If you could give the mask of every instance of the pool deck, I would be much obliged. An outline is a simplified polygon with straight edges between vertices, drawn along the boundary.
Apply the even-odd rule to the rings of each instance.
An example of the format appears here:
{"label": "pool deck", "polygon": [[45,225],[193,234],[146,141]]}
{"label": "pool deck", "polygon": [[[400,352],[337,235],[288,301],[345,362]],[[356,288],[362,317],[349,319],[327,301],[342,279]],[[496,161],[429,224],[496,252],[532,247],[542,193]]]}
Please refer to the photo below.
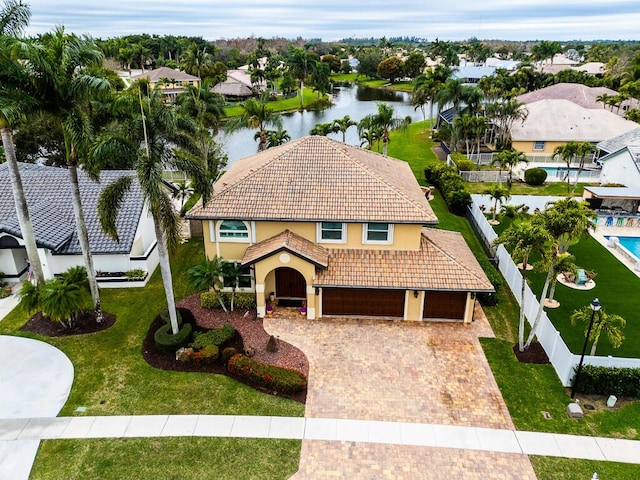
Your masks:
{"label": "pool deck", "polygon": [[595,231],[590,234],[631,271],[637,276],[640,277],[640,271],[636,270],[636,263],[632,261],[618,250],[607,246],[608,241],[604,236],[611,236],[622,237],[626,236],[635,237],[640,237],[640,228],[636,227],[628,227],[602,226],[598,225]]}

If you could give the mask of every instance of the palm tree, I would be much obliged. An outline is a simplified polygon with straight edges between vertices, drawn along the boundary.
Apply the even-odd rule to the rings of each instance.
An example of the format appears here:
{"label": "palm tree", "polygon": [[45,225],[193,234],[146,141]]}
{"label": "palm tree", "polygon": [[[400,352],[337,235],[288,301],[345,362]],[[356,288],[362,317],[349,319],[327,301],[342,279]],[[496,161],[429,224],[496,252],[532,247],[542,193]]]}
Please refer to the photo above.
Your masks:
{"label": "palm tree", "polygon": [[589,230],[595,228],[593,220],[597,215],[584,203],[579,202],[571,198],[567,198],[557,201],[543,212],[535,217],[535,221],[539,223],[550,235],[551,241],[548,246],[548,251],[543,263],[547,264],[547,274],[540,299],[540,302],[533,325],[524,348],[528,348],[536,334],[548,290],[555,273],[559,254],[565,254],[571,242],[583,236],[588,235]]}
{"label": "palm tree", "polygon": [[[279,129],[279,130],[265,130],[266,138],[266,149],[272,148],[290,142],[291,138],[287,131]],[[260,134],[258,131],[254,136],[254,140],[259,140]]]}
{"label": "palm tree", "polygon": [[526,157],[523,153],[516,150],[510,150],[503,150],[494,155],[490,163],[491,167],[497,165],[499,170],[499,184],[502,183],[501,171],[509,171],[508,182],[509,189],[512,183],[512,170],[518,163],[522,162],[527,163],[528,161]]}
{"label": "palm tree", "polygon": [[496,216],[498,209],[498,204],[502,204],[503,200],[506,201],[510,198],[510,194],[508,190],[497,184],[495,184],[490,188],[485,190],[482,194],[489,195],[494,202],[494,204],[491,223],[496,224],[500,223],[496,220]]}
{"label": "palm tree", "polygon": [[99,92],[112,88],[107,79],[85,73],[86,68],[100,65],[103,58],[102,52],[90,37],[79,37],[73,34],[67,34],[62,26],[49,33],[43,34],[36,42],[22,43],[20,52],[24,61],[29,65],[30,78],[41,111],[51,114],[59,124],[64,138],[66,166],[69,172],[71,187],[71,197],[79,242],[87,271],[97,322],[102,322],[102,313],[99,292],[82,204],[78,179],[78,167],[84,164],[84,171],[91,177],[98,178],[94,170],[83,157],[87,152],[93,134],[88,112],[91,98]]}
{"label": "palm tree", "polygon": [[0,132],[12,188],[17,215],[27,255],[33,274],[34,281],[38,284],[44,282],[44,276],[40,259],[38,254],[33,227],[29,213],[20,173],[16,157],[12,131],[12,126],[23,117],[24,113],[35,106],[35,99],[23,89],[28,84],[26,75],[20,63],[11,55],[11,51],[13,43],[11,37],[19,34],[28,24],[31,12],[28,6],[19,1],[7,0],[0,10],[0,63],[4,66],[0,72]]}
{"label": "palm tree", "polygon": [[349,128],[353,126],[357,126],[357,122],[351,120],[350,115],[346,115],[339,119],[333,120],[333,127],[336,134],[338,131],[342,133],[342,142],[346,144],[346,132]]}
{"label": "palm tree", "polygon": [[309,132],[310,135],[326,136],[332,133],[336,133],[339,131],[334,123],[317,123]]}
{"label": "palm tree", "polygon": [[463,100],[465,91],[462,79],[448,78],[438,93],[437,98],[440,111],[445,105],[452,104],[455,111],[457,111],[460,104]]}
{"label": "palm tree", "polygon": [[390,132],[397,129],[401,130],[405,130],[411,122],[411,117],[402,118],[394,117],[395,111],[391,105],[384,103],[377,103],[377,113],[369,115],[363,118],[360,123],[362,125],[368,125],[371,127],[378,127],[381,131],[381,138],[383,145],[383,155],[387,157],[387,146],[390,140]]}
{"label": "palm tree", "polygon": [[522,262],[522,275],[519,322],[518,343],[520,352],[524,351],[525,311],[525,292],[527,265],[531,254],[538,253],[544,257],[547,253],[546,245],[551,241],[551,236],[543,227],[540,222],[528,221],[517,223],[513,223],[496,238],[493,243],[495,245],[504,244],[505,248],[511,251],[511,255],[515,262]]}
{"label": "palm tree", "polygon": [[260,100],[251,98],[240,104],[242,111],[241,115],[233,118],[226,124],[226,132],[233,132],[241,128],[258,129],[259,137],[258,151],[263,151],[266,147],[267,142],[266,127],[270,125],[281,129],[282,125],[282,121],[280,117],[267,107],[267,99],[264,94]]}
{"label": "palm tree", "polygon": [[180,66],[189,74],[202,78],[202,74],[213,62],[213,58],[211,54],[206,51],[206,47],[201,48],[193,41],[187,48],[181,59]]}
{"label": "palm tree", "polygon": [[576,151],[576,155],[578,159],[579,164],[575,182],[573,189],[571,193],[573,194],[576,190],[579,179],[581,173],[584,168],[584,164],[587,156],[594,153],[596,151],[596,147],[592,143],[588,142],[579,142]]}
{"label": "palm tree", "polygon": [[[181,130],[181,126],[186,128],[185,119],[181,119],[173,108],[162,101],[161,93],[157,90],[142,92],[146,84],[135,84],[120,100],[116,107],[129,116],[128,120],[129,142],[124,149],[135,154],[135,169],[141,192],[153,220],[159,258],[159,262],[172,330],[175,335],[179,331],[173,291],[173,282],[169,261],[169,252],[175,249],[180,239],[180,221],[164,185],[162,174],[166,165],[183,172],[190,178],[195,190],[201,193],[205,205],[212,190],[211,182],[205,173],[204,164],[193,157],[175,155],[171,145],[181,144],[188,139]],[[133,176],[124,176],[107,186],[98,200],[98,213],[102,229],[113,238],[118,240],[116,221],[123,197],[133,184]]]}
{"label": "palm tree", "polygon": [[556,284],[557,286],[557,276],[562,273],[567,272],[575,274],[577,269],[574,256],[568,253],[559,253],[556,257],[553,275],[551,278],[551,284],[549,288],[549,293],[546,299],[543,300],[544,307],[555,308],[559,306],[559,302],[554,299]]}
{"label": "palm tree", "polygon": [[304,82],[311,73],[314,66],[314,61],[308,56],[308,51],[302,48],[295,48],[295,47],[290,50],[287,60],[289,70],[293,77],[299,80],[300,84],[299,94],[300,98],[300,110],[304,110]]}
{"label": "palm tree", "polygon": [[194,192],[193,188],[184,181],[182,181],[174,185],[176,190],[173,190],[172,197],[180,200],[181,212],[184,207],[185,202],[189,199]]}
{"label": "palm tree", "polygon": [[239,287],[240,279],[243,273],[243,269],[240,262],[233,262],[223,261],[222,267],[222,271],[224,278],[228,280],[231,284],[232,292],[230,304],[230,310],[234,312],[234,303],[236,291]]}
{"label": "palm tree", "polygon": [[498,138],[496,142],[500,150],[510,148],[511,142],[511,136],[510,131],[513,125],[517,121],[524,122],[528,115],[528,111],[524,105],[514,98],[486,105],[486,117],[493,122],[496,126]]}
{"label": "palm tree", "polygon": [[553,158],[559,157],[558,158],[565,162],[567,169],[566,177],[567,183],[567,193],[571,192],[570,191],[570,170],[573,159],[577,155],[579,146],[578,142],[572,141],[568,141],[565,145],[561,145],[554,148],[553,154]]}
{"label": "palm tree", "polygon": [[[626,324],[626,320],[618,315],[608,315],[602,307],[595,316],[589,337],[593,342],[590,353],[591,357],[595,355],[600,335],[604,332],[609,340],[613,348],[618,348],[621,344],[624,337],[622,330]],[[572,324],[579,322],[586,322],[588,325],[591,321],[592,311],[590,307],[583,307],[582,309],[574,311],[570,318]],[[588,329],[587,327],[584,334],[586,338]]]}
{"label": "palm tree", "polygon": [[216,256],[210,260],[205,257],[200,264],[190,268],[187,272],[190,285],[197,290],[201,290],[212,289],[216,292],[216,296],[223,310],[227,313],[227,309],[220,293],[223,286],[223,276],[225,272],[224,262],[220,257]]}

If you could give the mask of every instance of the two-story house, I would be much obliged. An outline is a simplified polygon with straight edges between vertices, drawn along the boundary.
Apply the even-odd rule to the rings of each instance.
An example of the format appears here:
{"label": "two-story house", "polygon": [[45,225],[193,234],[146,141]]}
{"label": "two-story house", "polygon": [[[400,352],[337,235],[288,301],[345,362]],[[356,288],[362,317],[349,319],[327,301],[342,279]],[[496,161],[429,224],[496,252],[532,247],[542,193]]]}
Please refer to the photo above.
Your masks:
{"label": "two-story house", "polygon": [[259,317],[265,316],[267,302],[271,293],[283,304],[294,305],[306,302],[308,319],[330,316],[370,316],[410,320],[437,319],[472,321],[476,292],[492,292],[493,287],[460,234],[427,227],[437,223],[437,219],[407,163],[320,136],[309,136],[237,161],[215,184],[213,196],[206,205],[197,204],[187,217],[202,221],[206,255],[240,263],[246,269],[240,288],[256,293]]}
{"label": "two-story house", "polygon": [[187,86],[198,86],[200,83],[200,78],[189,74],[185,72],[166,67],[160,67],[134,76],[131,80],[135,81],[144,79],[148,81],[151,89],[157,86],[168,99],[174,100],[176,96],[185,91]]}

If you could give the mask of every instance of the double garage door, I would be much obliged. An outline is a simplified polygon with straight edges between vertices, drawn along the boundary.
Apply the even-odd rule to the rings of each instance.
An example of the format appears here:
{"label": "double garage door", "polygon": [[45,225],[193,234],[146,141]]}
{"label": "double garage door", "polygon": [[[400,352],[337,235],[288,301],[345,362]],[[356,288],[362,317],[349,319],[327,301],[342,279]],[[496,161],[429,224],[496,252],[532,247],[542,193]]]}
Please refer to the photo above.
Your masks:
{"label": "double garage door", "polygon": [[332,288],[323,288],[322,293],[322,315],[367,316],[397,317],[404,318],[405,290],[361,289]]}

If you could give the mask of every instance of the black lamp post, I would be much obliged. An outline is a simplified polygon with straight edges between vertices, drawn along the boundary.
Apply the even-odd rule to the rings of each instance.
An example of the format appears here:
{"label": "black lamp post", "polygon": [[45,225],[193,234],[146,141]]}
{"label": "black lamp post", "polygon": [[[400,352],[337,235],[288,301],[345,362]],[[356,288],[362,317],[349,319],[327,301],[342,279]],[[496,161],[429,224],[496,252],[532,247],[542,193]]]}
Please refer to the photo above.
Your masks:
{"label": "black lamp post", "polygon": [[592,311],[590,322],[588,328],[583,346],[580,360],[575,375],[571,392],[571,398],[573,399],[576,393],[580,375],[582,368],[585,354],[588,342],[593,325],[596,313],[601,309],[601,304],[597,298],[590,303],[590,307]]}

